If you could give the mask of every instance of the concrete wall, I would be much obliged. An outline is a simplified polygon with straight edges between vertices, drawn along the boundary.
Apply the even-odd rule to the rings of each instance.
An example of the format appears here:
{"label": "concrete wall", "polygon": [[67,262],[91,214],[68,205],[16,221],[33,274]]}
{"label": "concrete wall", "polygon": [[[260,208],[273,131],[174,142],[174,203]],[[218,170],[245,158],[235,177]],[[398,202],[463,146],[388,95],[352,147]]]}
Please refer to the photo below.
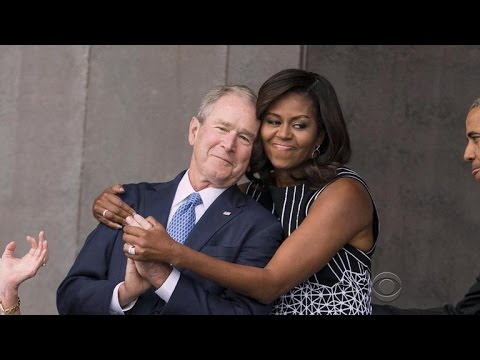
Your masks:
{"label": "concrete wall", "polygon": [[256,90],[267,77],[282,68],[299,66],[301,46],[243,46],[237,45],[171,46],[0,46],[0,211],[3,219],[0,236],[1,250],[10,239],[18,243],[17,255],[23,255],[28,247],[24,237],[28,234],[37,236],[40,229],[45,230],[50,246],[50,260],[47,267],[41,269],[37,277],[24,283],[20,289],[23,314],[56,314],[55,295],[57,287],[68,271],[87,235],[96,225],[90,210],[93,199],[104,188],[116,182],[162,181],[171,178],[187,166],[191,154],[187,139],[187,129],[191,116],[195,114],[205,92],[213,86],[227,83],[245,83]]}
{"label": "concrete wall", "polygon": [[308,46],[307,67],[327,77],[337,90],[352,139],[354,156],[351,166],[359,171],[367,181],[374,195],[380,214],[380,236],[373,263],[373,274],[388,271],[397,274],[403,283],[400,297],[391,304],[407,307],[428,307],[458,301],[473,282],[480,269],[478,258],[480,243],[476,237],[478,229],[478,203],[480,188],[472,179],[471,166],[463,161],[463,154],[466,143],[465,130],[465,118],[472,101],[480,96],[480,47],[476,46]]}
{"label": "concrete wall", "polygon": [[79,213],[79,197],[81,186],[82,147],[84,139],[85,105],[89,48],[85,46],[1,46],[0,52],[0,211],[2,218],[0,241],[2,252],[6,243],[14,239],[17,243],[17,255],[23,255],[28,247],[24,236],[28,234],[37,237],[39,230],[45,230],[50,247],[50,260],[47,267],[43,268],[35,279],[27,281],[20,289],[23,312],[27,314],[56,314],[55,297],[56,287],[63,278],[77,250],[77,221]]}

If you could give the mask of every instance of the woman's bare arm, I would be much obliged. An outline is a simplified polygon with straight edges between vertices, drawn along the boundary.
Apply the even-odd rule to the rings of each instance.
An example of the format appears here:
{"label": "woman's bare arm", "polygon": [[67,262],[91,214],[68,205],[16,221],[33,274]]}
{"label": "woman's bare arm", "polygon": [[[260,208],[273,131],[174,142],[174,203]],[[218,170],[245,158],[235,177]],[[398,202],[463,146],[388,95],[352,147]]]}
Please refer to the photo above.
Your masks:
{"label": "woman's bare arm", "polygon": [[152,230],[146,230],[125,228],[124,240],[136,245],[136,255],[126,255],[136,260],[153,260],[162,261],[191,270],[224,286],[265,303],[270,303],[324,267],[333,256],[347,243],[351,243],[362,250],[369,250],[373,245],[372,223],[373,219],[373,205],[365,188],[356,180],[344,178],[336,181],[327,187],[314,202],[302,224],[284,241],[265,268],[259,268],[226,262],[191,249],[174,241],[160,224],[155,221]]}

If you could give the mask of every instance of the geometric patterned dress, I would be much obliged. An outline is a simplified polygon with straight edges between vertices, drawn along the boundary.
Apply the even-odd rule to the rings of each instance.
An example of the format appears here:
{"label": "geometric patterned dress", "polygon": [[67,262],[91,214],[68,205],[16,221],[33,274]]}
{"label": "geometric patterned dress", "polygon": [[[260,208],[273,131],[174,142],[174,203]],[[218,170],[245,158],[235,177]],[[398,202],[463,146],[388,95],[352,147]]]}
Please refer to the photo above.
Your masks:
{"label": "geometric patterned dress", "polygon": [[284,232],[284,236],[288,237],[301,223],[307,215],[312,203],[326,187],[339,178],[348,177],[356,180],[363,184],[372,198],[374,213],[373,229],[374,239],[374,246],[367,253],[348,244],[341,248],[337,253],[322,269],[278,299],[275,304],[271,314],[278,315],[324,315],[371,314],[371,257],[374,251],[378,233],[379,222],[376,208],[371,195],[366,184],[357,173],[347,167],[339,167],[337,171],[336,177],[320,189],[315,190],[310,188],[305,184],[281,188],[269,185],[269,191],[260,191],[260,185],[253,183],[249,183],[246,193],[259,202],[277,216],[281,222]]}

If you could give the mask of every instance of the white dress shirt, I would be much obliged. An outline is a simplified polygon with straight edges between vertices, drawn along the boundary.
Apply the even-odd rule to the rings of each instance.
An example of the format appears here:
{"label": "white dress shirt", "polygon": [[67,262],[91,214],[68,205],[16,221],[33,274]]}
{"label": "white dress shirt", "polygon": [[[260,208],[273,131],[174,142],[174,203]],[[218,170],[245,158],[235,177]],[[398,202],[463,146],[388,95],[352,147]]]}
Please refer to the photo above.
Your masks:
{"label": "white dress shirt", "polygon": [[[189,179],[189,170],[187,170],[180,182],[177,188],[168,219],[168,225],[176,211],[185,201],[190,194],[195,191],[192,186]],[[196,219],[195,223],[197,223],[209,207],[227,188],[216,188],[208,187],[198,192],[202,200],[202,204],[197,205],[195,208]],[[177,269],[173,268],[172,272],[160,288],[158,288],[155,292],[158,296],[166,302],[168,302],[180,278],[180,273]],[[110,306],[110,314],[116,314],[123,315],[125,311],[129,310],[136,304],[136,299],[122,308],[119,303],[118,294],[118,289],[123,282],[117,285],[114,289]]]}

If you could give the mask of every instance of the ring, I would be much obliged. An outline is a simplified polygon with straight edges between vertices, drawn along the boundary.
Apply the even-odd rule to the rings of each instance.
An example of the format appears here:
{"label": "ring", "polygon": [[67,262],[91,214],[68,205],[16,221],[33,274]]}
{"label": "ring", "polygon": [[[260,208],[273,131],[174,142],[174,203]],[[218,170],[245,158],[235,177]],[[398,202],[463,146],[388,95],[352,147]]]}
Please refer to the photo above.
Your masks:
{"label": "ring", "polygon": [[128,253],[132,255],[136,255],[135,248],[135,246],[134,245],[130,245],[128,249]]}
{"label": "ring", "polygon": [[110,210],[105,209],[102,214],[103,217],[105,217],[106,213]]}

